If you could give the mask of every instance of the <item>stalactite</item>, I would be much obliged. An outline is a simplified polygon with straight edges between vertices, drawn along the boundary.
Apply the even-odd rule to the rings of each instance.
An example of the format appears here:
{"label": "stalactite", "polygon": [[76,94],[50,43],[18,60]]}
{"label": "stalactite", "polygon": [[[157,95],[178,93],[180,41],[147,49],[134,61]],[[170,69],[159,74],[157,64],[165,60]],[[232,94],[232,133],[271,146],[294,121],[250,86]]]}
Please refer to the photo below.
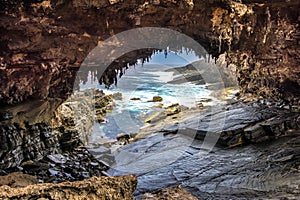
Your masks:
{"label": "stalactite", "polygon": [[[122,77],[125,73],[127,69],[132,67],[135,68],[138,64],[140,60],[142,66],[151,60],[152,55],[163,53],[166,59],[167,57],[169,49],[169,48],[165,49],[143,49],[137,50],[133,52],[130,52],[118,58],[108,66],[108,68],[104,71],[102,75],[99,71],[100,66],[94,67],[91,68],[87,73],[91,72],[91,78],[93,81],[97,81],[97,79],[100,85],[104,84],[106,88],[110,88],[110,86],[114,84],[117,85],[118,79]],[[180,46],[181,47],[176,47],[176,49],[172,48],[172,51],[177,54],[177,53],[181,53],[186,52],[186,55],[187,54],[193,51],[192,49]],[[87,75],[81,74],[80,77],[84,84],[86,82],[85,78],[89,76]],[[200,57],[204,55],[196,55]]]}

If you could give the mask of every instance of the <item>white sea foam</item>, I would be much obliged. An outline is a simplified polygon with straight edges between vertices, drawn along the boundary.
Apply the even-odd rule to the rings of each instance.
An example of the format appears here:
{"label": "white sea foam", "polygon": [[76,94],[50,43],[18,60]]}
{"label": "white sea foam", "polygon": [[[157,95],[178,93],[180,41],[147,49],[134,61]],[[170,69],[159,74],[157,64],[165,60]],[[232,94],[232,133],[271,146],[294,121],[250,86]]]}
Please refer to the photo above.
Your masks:
{"label": "white sea foam", "polygon": [[[210,98],[214,101],[202,103],[205,105],[212,105],[217,102],[213,97],[210,97],[211,91],[205,88],[205,85],[196,85],[191,83],[175,84],[166,83],[174,79],[174,72],[167,72],[164,70],[172,68],[169,66],[161,65],[153,65],[151,66],[137,67],[133,70],[128,71],[119,81],[117,86],[113,86],[109,89],[105,89],[105,87],[96,83],[91,84],[90,80],[87,80],[89,84],[81,85],[81,89],[93,87],[103,90],[105,94],[111,94],[117,92],[122,92],[122,100],[117,101],[114,111],[106,116],[110,119],[108,123],[99,125],[93,134],[93,138],[103,137],[103,134],[111,138],[115,137],[118,133],[125,132],[136,132],[144,125],[138,116],[152,112],[157,102],[148,102],[155,96],[160,96],[164,99],[161,103],[165,106],[171,105],[177,103],[191,108],[197,106],[198,100],[202,98]],[[140,98],[140,100],[131,100],[131,98]],[[106,135],[108,134],[114,134],[112,135]]]}

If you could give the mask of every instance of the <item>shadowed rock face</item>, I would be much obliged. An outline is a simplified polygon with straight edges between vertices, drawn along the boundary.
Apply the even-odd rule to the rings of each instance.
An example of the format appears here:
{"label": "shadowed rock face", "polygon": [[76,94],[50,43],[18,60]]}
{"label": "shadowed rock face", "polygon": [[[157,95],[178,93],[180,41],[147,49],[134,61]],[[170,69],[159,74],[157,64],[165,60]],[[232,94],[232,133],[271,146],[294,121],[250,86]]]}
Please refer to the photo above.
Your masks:
{"label": "shadowed rock face", "polygon": [[[227,61],[236,65],[238,81],[241,87],[241,95],[248,94],[281,100],[294,105],[299,105],[299,50],[298,46],[299,38],[299,5],[296,0],[287,2],[280,0],[270,3],[263,1],[228,1],[224,2],[219,0],[201,1],[193,1],[189,0],[181,1],[162,0],[152,1],[86,1],[82,0],[66,1],[31,1],[31,3],[20,1],[3,1],[1,3],[0,31],[1,29],[0,74],[1,80],[0,101],[3,105],[21,102],[29,98],[43,99],[47,97],[55,97],[66,98],[72,91],[75,80],[75,75],[78,68],[88,54],[97,44],[113,35],[132,28],[152,26],[169,28],[184,33],[196,40],[213,56],[217,56],[221,53],[227,52],[226,57]],[[135,64],[137,59],[141,58],[146,60],[154,51],[148,49],[124,55],[109,66],[120,70],[130,64]],[[112,70],[105,72],[102,82],[109,85],[115,82],[116,73]],[[82,80],[86,81],[86,74],[82,74]]]}
{"label": "shadowed rock face", "polygon": [[[50,99],[47,101],[32,101],[15,106],[9,106],[0,110],[0,175],[13,171],[20,171],[37,176],[40,181],[47,182],[60,182],[64,180],[79,180],[97,175],[101,175],[103,170],[107,169],[106,165],[96,160],[83,146],[88,143],[95,119],[102,120],[108,110],[112,110],[113,104],[110,96],[106,95],[101,91],[90,89],[83,92],[76,92],[72,97],[72,101],[68,100],[63,103],[61,99]],[[80,114],[73,111],[79,111],[80,108]],[[60,171],[64,173],[58,175]]]}

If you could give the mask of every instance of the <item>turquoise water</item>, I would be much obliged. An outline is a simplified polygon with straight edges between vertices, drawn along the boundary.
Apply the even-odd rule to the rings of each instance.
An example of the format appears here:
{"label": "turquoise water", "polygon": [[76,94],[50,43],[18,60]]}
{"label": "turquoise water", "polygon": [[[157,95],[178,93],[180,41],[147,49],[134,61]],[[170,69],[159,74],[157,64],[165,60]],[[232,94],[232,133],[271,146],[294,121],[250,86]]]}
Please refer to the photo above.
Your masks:
{"label": "turquoise water", "polygon": [[[211,90],[206,89],[205,85],[195,85],[190,83],[178,84],[168,84],[169,81],[173,80],[174,76],[173,72],[166,72],[165,70],[180,66],[176,65],[150,64],[145,64],[142,66],[141,64],[127,70],[125,75],[118,81],[118,85],[107,89],[104,86],[88,81],[89,84],[81,85],[81,90],[91,87],[101,89],[107,94],[119,92],[122,93],[122,100],[115,100],[116,105],[112,113],[108,113],[106,117],[107,121],[106,123],[97,123],[94,125],[91,139],[91,143],[99,139],[108,138],[115,138],[120,133],[137,133],[140,128],[144,126],[143,117],[159,108],[154,107],[160,103],[156,102],[147,102],[155,96],[160,96],[164,99],[161,103],[166,106],[176,103],[190,107],[188,108],[196,107],[196,101],[202,98],[208,98],[211,93]],[[140,98],[140,100],[134,101],[130,98]]]}

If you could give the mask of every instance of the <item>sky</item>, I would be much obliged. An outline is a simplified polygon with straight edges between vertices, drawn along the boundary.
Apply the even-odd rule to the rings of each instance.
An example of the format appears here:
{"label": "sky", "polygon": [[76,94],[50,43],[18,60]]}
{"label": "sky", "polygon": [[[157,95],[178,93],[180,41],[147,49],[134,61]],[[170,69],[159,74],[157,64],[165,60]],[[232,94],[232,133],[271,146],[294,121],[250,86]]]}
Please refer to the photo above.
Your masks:
{"label": "sky", "polygon": [[199,60],[199,57],[195,55],[195,54],[193,51],[188,53],[188,55],[184,50],[182,54],[175,53],[171,51],[168,51],[167,58],[165,58],[165,56],[163,52],[152,55],[149,64],[154,64],[156,63],[168,65],[185,65],[193,62]]}

